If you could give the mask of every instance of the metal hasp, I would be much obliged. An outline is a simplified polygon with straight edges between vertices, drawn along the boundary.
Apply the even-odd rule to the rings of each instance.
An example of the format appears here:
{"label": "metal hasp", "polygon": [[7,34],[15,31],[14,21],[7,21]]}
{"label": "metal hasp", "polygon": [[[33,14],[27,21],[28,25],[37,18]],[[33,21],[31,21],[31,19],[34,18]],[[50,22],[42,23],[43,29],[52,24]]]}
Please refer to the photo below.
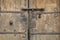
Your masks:
{"label": "metal hasp", "polygon": [[[25,8],[23,9],[22,7],[22,11],[38,11],[42,12],[46,9],[42,8],[38,9],[39,8]],[[41,18],[41,14],[39,12],[39,18]]]}
{"label": "metal hasp", "polygon": [[44,11],[44,8],[39,8],[41,9],[35,8],[22,8],[23,11],[29,11],[27,10],[32,11],[42,11],[40,12]]}

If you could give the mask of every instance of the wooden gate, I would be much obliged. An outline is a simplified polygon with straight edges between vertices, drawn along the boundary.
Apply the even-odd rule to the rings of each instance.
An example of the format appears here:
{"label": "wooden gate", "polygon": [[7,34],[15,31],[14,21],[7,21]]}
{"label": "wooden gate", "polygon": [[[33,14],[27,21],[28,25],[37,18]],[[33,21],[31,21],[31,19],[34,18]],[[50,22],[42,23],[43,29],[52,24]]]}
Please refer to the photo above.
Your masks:
{"label": "wooden gate", "polygon": [[59,8],[60,8],[59,4],[59,0],[0,0],[0,40],[60,40],[60,13],[59,15],[60,11]]}

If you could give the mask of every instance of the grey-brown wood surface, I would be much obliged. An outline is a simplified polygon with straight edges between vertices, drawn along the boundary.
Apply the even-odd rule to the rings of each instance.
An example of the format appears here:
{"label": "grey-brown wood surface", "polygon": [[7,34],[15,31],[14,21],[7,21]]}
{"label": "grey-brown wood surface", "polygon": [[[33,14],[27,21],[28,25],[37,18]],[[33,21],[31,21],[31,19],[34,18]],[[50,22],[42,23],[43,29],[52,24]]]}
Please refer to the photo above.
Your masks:
{"label": "grey-brown wood surface", "polygon": [[[27,37],[26,34],[27,34],[27,31],[26,30],[27,30],[27,27],[28,25],[27,24],[28,23],[28,15],[27,12],[24,12],[24,13],[17,13],[17,12],[21,12],[21,8],[26,8],[26,0],[0,0],[0,40],[27,40]],[[2,13],[1,12],[2,12]],[[5,13],[4,13],[5,12]],[[16,13],[15,13],[16,12]]]}
{"label": "grey-brown wood surface", "polygon": [[[33,35],[31,35],[31,40],[60,40],[60,37],[59,37],[60,35],[57,34],[57,35],[56,34],[55,35],[52,35],[52,33],[60,33],[60,14],[57,13],[56,14],[54,13],[54,14],[49,14],[50,12],[58,12],[59,9],[59,5],[58,5],[59,3],[58,3],[59,2],[58,0],[30,0],[30,8],[44,8],[44,11],[42,11],[47,13],[48,12],[48,14],[43,14],[42,12],[39,19],[39,14],[37,15],[37,12],[35,11],[35,12],[31,12],[32,15],[31,15],[31,19],[33,20],[31,21],[31,27],[34,27],[30,29],[32,34],[33,33]],[[46,33],[46,35],[43,34],[43,33]],[[51,35],[48,34],[48,33],[51,33]],[[33,5],[31,6],[31,5]],[[42,34],[41,33],[42,33]]]}
{"label": "grey-brown wood surface", "polygon": [[[27,11],[26,11],[22,12],[22,9],[21,11],[22,8],[27,8],[28,4],[27,6],[27,0],[0,0],[0,33],[3,33],[1,34],[0,35],[0,40],[28,40],[28,29],[27,31],[28,27],[30,27],[30,39],[33,40],[60,40],[60,35],[58,34],[57,35],[55,34],[56,35],[52,34],[54,35],[50,34],[50,35],[46,33],[58,33],[60,32],[60,14],[56,13],[57,14],[53,13],[55,14],[49,14],[49,12],[56,12],[60,11],[59,8],[60,10],[59,1],[60,0],[30,0],[29,3],[29,7],[32,8],[43,8],[44,11],[42,11],[47,13],[48,11],[48,14],[43,14],[42,12],[39,18],[39,14],[37,14],[37,12],[41,13],[39,11],[30,11],[30,22],[31,23],[30,26],[28,26],[28,17],[29,13],[28,15]],[[45,35],[42,34],[42,35],[38,33],[45,33],[47,34]],[[17,12],[18,10],[19,12],[18,13],[14,13],[11,12]],[[7,11],[11,13],[7,13],[6,14]],[[19,13],[20,11],[21,12],[23,13]],[[2,10],[2,14],[1,12]]]}

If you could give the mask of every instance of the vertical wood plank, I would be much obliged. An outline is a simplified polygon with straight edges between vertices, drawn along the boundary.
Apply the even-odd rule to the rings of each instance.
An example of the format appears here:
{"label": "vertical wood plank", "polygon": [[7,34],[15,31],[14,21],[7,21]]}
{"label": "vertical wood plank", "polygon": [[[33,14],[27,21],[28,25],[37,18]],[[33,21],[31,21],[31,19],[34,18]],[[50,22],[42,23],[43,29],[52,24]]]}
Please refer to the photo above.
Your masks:
{"label": "vertical wood plank", "polygon": [[[12,33],[17,32],[15,33],[20,32],[22,33],[20,34],[0,34],[0,40],[27,40],[27,28],[28,24],[27,21],[28,23],[27,19],[28,21],[28,16],[27,12],[22,12],[24,13],[0,13],[0,32],[14,32]],[[21,11],[21,8],[26,8],[26,0],[0,0],[0,11]]]}
{"label": "vertical wood plank", "polygon": [[[35,28],[31,28],[31,31],[32,33],[43,33],[44,32],[44,33],[60,32],[59,30],[60,30],[60,14],[55,14],[55,13],[54,14],[41,14],[41,18],[38,17],[39,15],[36,15],[37,13],[34,12],[34,13],[33,12],[31,14],[34,14],[31,16],[32,17],[32,24],[31,25],[33,24],[33,20],[36,23],[35,26],[30,26]],[[41,0],[37,0],[37,8],[43,8],[44,7],[44,9],[45,11],[44,12],[58,12],[58,6],[57,6],[57,3],[58,3],[57,0],[43,0],[41,1]],[[31,40],[60,40],[59,35],[39,35],[37,34],[37,35],[31,35]],[[36,5],[36,2],[35,5]],[[35,7],[36,8],[36,6]],[[40,2],[39,1],[40,1]],[[33,3],[32,3],[33,4]],[[43,6],[42,5],[43,5]],[[36,16],[37,16],[37,17]]]}

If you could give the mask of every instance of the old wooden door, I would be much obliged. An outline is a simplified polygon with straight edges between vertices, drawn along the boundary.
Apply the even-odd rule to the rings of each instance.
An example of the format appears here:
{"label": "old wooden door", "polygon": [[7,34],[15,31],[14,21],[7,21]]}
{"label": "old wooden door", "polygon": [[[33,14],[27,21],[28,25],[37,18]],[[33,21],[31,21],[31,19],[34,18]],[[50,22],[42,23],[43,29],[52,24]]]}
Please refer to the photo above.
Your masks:
{"label": "old wooden door", "polygon": [[60,18],[59,20],[60,17],[59,10],[60,12],[59,7],[59,0],[0,0],[0,40],[60,40],[60,34],[59,36],[60,32]]}

